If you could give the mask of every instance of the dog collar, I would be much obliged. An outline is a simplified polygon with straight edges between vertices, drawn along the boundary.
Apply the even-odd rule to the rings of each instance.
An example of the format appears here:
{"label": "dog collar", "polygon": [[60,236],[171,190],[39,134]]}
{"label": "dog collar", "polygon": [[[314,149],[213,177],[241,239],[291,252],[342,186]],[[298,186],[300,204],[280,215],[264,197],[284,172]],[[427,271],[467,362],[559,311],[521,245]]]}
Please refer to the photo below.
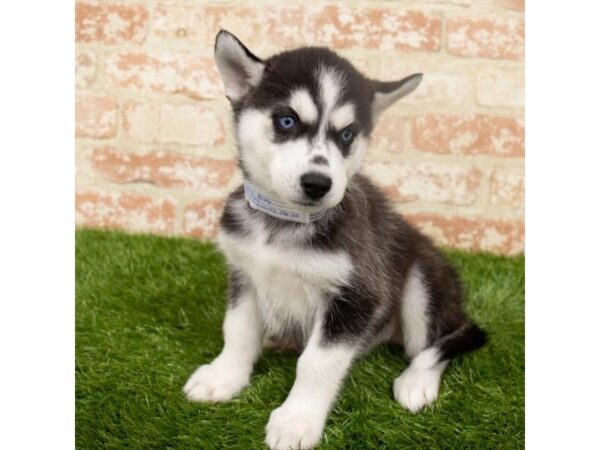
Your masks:
{"label": "dog collar", "polygon": [[245,197],[249,205],[254,209],[262,212],[276,218],[301,223],[309,223],[323,218],[327,209],[311,213],[302,209],[294,208],[294,205],[285,204],[280,200],[273,196],[258,188],[252,183],[244,181],[244,189]]}

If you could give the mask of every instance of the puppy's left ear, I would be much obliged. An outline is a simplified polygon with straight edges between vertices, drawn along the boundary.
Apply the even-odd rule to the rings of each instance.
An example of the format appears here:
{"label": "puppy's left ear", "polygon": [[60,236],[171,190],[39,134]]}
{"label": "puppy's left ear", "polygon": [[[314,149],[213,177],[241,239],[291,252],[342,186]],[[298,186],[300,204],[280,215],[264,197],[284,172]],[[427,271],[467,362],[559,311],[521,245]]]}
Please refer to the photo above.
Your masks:
{"label": "puppy's left ear", "polygon": [[398,81],[385,82],[379,81],[372,81],[374,94],[372,105],[372,109],[373,113],[376,118],[386,109],[401,98],[413,92],[421,82],[423,75],[419,73],[416,73]]}
{"label": "puppy's left ear", "polygon": [[265,66],[264,62],[248,50],[236,36],[225,30],[220,30],[216,37],[215,44],[215,58],[217,67],[224,83],[226,96],[233,102],[238,101],[246,95],[252,88],[257,86],[262,76]]}

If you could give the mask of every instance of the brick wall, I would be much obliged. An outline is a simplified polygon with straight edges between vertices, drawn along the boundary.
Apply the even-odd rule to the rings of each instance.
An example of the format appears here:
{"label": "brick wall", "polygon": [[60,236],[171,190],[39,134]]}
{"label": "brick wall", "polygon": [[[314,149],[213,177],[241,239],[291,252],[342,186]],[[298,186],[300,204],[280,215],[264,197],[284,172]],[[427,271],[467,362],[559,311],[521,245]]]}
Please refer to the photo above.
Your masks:
{"label": "brick wall", "polygon": [[307,2],[288,0],[284,2],[76,2],[76,214],[78,226],[107,227],[164,234],[213,238],[224,197],[241,179],[236,169],[228,103],[212,58],[214,36],[223,27],[238,35],[258,55],[266,56],[285,48],[307,44],[332,46],[370,76],[386,80],[397,79],[418,71],[426,75],[418,91],[386,112],[374,133],[365,169],[388,194],[406,217],[441,243],[456,247],[513,254],[524,249],[524,0],[430,0]]}

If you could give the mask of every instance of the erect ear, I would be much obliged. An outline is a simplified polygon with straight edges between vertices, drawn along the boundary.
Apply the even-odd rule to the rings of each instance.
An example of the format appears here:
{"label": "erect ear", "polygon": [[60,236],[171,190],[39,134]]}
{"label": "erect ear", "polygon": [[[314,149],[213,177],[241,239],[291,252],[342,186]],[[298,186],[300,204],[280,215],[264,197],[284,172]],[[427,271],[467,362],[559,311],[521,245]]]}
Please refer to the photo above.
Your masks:
{"label": "erect ear", "polygon": [[239,100],[258,84],[262,76],[264,68],[264,62],[254,55],[243,45],[239,39],[229,32],[225,30],[220,30],[216,37],[215,46],[215,57],[216,63],[225,87],[225,92],[230,101],[234,102]]}
{"label": "erect ear", "polygon": [[380,81],[373,81],[373,85],[374,95],[372,105],[372,110],[375,117],[377,117],[386,109],[398,100],[414,91],[420,83],[424,75],[418,73],[409,76],[401,80],[397,81],[384,82]]}

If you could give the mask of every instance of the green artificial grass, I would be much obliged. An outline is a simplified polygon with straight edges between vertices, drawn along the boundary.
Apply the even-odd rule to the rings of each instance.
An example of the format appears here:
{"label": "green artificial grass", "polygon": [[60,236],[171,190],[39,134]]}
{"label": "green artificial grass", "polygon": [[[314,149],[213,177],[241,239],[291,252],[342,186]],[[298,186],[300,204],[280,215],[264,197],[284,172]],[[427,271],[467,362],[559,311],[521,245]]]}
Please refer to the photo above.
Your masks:
{"label": "green artificial grass", "polygon": [[[221,326],[226,303],[226,272],[224,260],[213,245],[188,239],[157,237],[80,229],[76,237],[76,446],[81,449],[264,449],[264,429],[271,411],[283,402],[293,382],[297,355],[267,350],[257,364],[250,384],[236,400],[214,406],[188,402],[180,390],[197,365],[210,362],[222,347]],[[524,447],[524,259],[450,251],[446,252],[464,280],[469,314],[489,332],[490,342],[485,348],[456,360],[446,369],[437,403],[414,416],[392,400],[392,382],[407,365],[399,348],[382,346],[354,365],[328,421],[320,449],[512,449]]]}

